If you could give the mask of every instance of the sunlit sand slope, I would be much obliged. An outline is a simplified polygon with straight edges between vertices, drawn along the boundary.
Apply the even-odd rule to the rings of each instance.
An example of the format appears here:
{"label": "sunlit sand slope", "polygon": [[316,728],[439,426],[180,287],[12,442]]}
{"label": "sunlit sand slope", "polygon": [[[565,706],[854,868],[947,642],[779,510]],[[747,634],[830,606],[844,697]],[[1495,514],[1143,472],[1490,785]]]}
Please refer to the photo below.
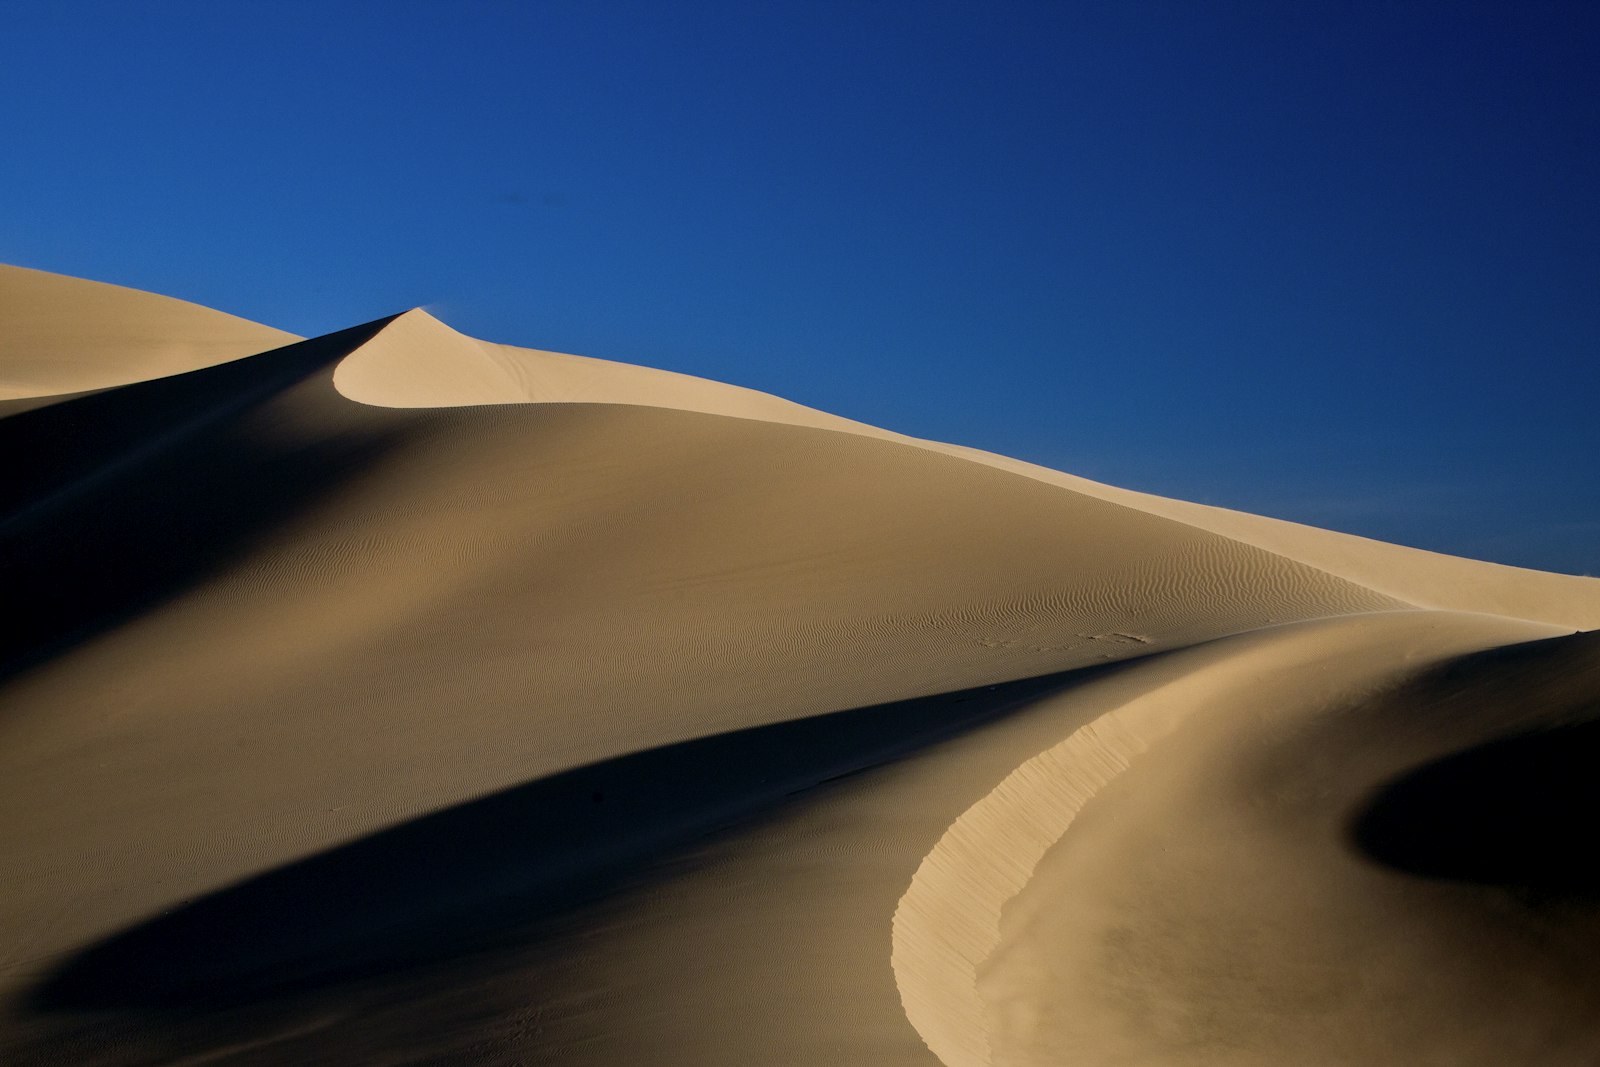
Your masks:
{"label": "sunlit sand slope", "polygon": [[[1111,993],[1090,1019],[1063,1015],[1054,990],[1095,983],[1102,957],[1053,954],[1072,970],[1041,977],[1029,948],[1076,936],[1051,924],[1181,914],[1172,968],[1150,972],[1174,1005],[1206,968],[1207,935],[1185,933],[1235,913],[1218,860],[1182,848],[1160,867],[1146,842],[1190,832],[1311,908],[1314,889],[1270,870],[1280,851],[1378,903],[1360,918],[1379,941],[1422,920],[1384,905],[1386,886],[1441,877],[1412,869],[1404,810],[1347,850],[1328,828],[1378,805],[1386,774],[1558,712],[1539,679],[1574,675],[1592,646],[1563,643],[1562,658],[1471,659],[1472,679],[1530,693],[1531,709],[1497,717],[1494,698],[1423,745],[1408,710],[1443,693],[1431,666],[1464,653],[1561,634],[1600,608],[1595,582],[1552,578],[1490,615],[1416,610],[1455,598],[1489,611],[1517,571],[1436,591],[1360,539],[1327,542],[1275,528],[1227,537],[1179,507],[852,424],[769,396],[684,376],[477,342],[413,311],[303,343],[277,335],[249,359],[205,358],[0,420],[0,448],[27,459],[0,473],[0,569],[9,619],[0,646],[0,940],[0,1060],[9,1063],[1034,1063],[1073,1053],[1196,1063],[1194,1039],[1129,1046]],[[1299,933],[1285,918],[1258,951],[1346,966],[1347,927]],[[1094,865],[1094,900],[1055,917],[1065,855]],[[1227,1024],[1225,1047],[1281,1055],[1297,1024],[1255,1032]],[[1368,721],[1397,738],[1380,760],[1328,724]],[[1542,1015],[1577,1049],[1581,988]],[[1301,757],[1328,760],[1305,811],[1293,782]],[[1543,1049],[1510,1020],[1483,1047]],[[1581,903],[1537,914],[1554,928],[1584,921]],[[1540,942],[1505,935],[1538,974]],[[1418,975],[1416,960],[1397,960],[1387,990]],[[1328,1062],[1377,1062],[1358,1041]],[[1302,1030],[1352,1025],[1349,1015],[1311,1018]],[[1436,923],[1488,921],[1470,907]],[[1416,1018],[1454,1018],[1442,1000]],[[1260,819],[1236,826],[1236,800]]]}
{"label": "sunlit sand slope", "polygon": [[916,439],[831,415],[752,390],[678,374],[576,356],[492,344],[465,337],[421,311],[412,311],[340,365],[335,382],[344,393],[365,403],[398,407],[429,407],[472,404],[593,402],[659,406],[836,430],[915,445],[1192,525],[1299,561],[1415,604],[1460,611],[1488,612],[1582,627],[1600,626],[1600,580],[1552,574],[1457,558],[1230,510],[1132,492],[975,449]]}
{"label": "sunlit sand slope", "polygon": [[29,406],[27,400],[82,392],[178,373],[269,350],[299,340],[294,335],[186,302],[126,288],[19,267],[0,265],[0,415]]}
{"label": "sunlit sand slope", "polygon": [[1551,622],[1576,628],[1600,628],[1600,579],[1536,571],[1441,554],[1276,519],[1116,488],[981,451],[936,445],[949,452],[1201,528],[1304,562],[1418,605],[1456,611],[1482,612]]}

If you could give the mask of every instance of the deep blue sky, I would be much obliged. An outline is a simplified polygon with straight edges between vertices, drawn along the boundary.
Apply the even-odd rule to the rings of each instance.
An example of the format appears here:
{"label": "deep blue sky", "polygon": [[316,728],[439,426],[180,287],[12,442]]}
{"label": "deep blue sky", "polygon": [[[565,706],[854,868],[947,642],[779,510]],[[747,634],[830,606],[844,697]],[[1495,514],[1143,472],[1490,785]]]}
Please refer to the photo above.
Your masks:
{"label": "deep blue sky", "polygon": [[1600,8],[1590,3],[1034,3],[348,2],[0,3],[0,260],[161,291],[311,335],[423,303],[461,330],[495,340],[668,367],[756,387],[912,434],[979,445],[1106,481],[1504,562],[1600,575]]}

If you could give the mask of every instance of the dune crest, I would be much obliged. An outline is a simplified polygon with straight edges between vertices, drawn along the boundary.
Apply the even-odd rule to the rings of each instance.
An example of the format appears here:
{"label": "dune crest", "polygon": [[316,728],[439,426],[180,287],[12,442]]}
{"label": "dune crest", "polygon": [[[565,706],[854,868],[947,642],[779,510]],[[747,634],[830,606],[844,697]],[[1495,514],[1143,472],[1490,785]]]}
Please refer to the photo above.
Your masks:
{"label": "dune crest", "polygon": [[[351,352],[334,374],[340,392],[363,403],[402,408],[524,403],[614,403],[664,407],[855,433],[938,451],[1218,533],[1349,579],[1405,602],[1455,611],[1477,611],[1585,628],[1600,627],[1600,579],[1551,574],[1453,557],[1225,509],[1129,491],[969,447],[918,439],[839,417],[757,391],[666,371],[480,341],[458,333],[419,308],[399,316],[371,342]],[[289,333],[157,294],[0,264],[0,317],[6,323],[0,346],[0,417],[90,391],[186,372],[276,348],[299,339]]]}
{"label": "dune crest", "polygon": [[504,404],[619,404],[656,407],[798,425],[843,429],[861,425],[760,392],[683,374],[581,356],[495,344],[466,337],[419,308],[398,316],[384,331],[342,360],[333,380],[342,395],[362,403],[395,408],[428,408]]}
{"label": "dune crest", "polygon": [[660,407],[838,431],[899,443],[959,458],[1223,535],[1341,577],[1407,603],[1446,610],[1481,612],[1584,628],[1600,627],[1600,579],[1554,574],[1453,557],[1275,519],[1126,490],[977,449],[911,437],[836,416],[757,391],[686,375],[591,358],[489,343],[462,335],[419,308],[404,314],[342,362],[333,380],[345,397],[364,403],[401,408],[526,403],[609,403]]}

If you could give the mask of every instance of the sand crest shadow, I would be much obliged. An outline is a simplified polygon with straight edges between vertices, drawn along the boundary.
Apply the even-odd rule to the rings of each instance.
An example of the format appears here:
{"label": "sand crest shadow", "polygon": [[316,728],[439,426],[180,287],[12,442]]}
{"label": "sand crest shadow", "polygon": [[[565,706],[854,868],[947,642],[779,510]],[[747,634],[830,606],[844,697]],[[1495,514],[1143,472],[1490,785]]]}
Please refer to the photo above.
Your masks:
{"label": "sand crest shadow", "polygon": [[277,527],[329,497],[399,443],[398,428],[363,427],[362,432],[294,443],[260,432],[272,415],[249,421],[284,390],[329,366],[376,333],[388,320],[379,321],[221,365],[98,392],[0,420],[0,453],[18,460],[0,469],[0,587],[5,590],[8,625],[0,625],[0,683],[219,574]]}
{"label": "sand crest shadow", "polygon": [[1600,817],[1600,721],[1590,721],[1495,739],[1416,768],[1383,787],[1356,816],[1349,833],[1363,854],[1393,869],[1430,878],[1501,887],[1546,898],[1600,901],[1600,865],[1593,853],[1591,835]]}
{"label": "sand crest shadow", "polygon": [[1109,665],[725,733],[611,759],[515,787],[404,823],[249,879],[119,933],[67,961],[32,990],[29,1006],[36,1011],[111,1009],[200,1012],[317,991],[444,960],[507,941],[537,938],[539,922],[638,879],[642,860],[778,806],[786,797],[901,756],[1119,665]]}

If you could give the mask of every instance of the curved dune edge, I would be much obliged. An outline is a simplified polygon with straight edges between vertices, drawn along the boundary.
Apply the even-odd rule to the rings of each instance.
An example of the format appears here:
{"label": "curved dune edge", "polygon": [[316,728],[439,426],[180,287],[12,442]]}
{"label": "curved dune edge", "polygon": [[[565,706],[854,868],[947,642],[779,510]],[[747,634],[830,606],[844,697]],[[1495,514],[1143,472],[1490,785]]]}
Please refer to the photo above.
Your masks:
{"label": "curved dune edge", "polygon": [[849,430],[871,436],[900,437],[758,391],[685,374],[582,356],[496,344],[466,336],[418,308],[396,317],[382,332],[340,360],[333,377],[334,386],[345,398],[371,406],[400,409],[466,407],[512,404],[613,404],[670,409],[821,428]]}
{"label": "curved dune edge", "polygon": [[1002,911],[1028,882],[1048,850],[1067,833],[1084,806],[1143,753],[1172,736],[1187,720],[1222,705],[1259,704],[1276,696],[1295,701],[1336,700],[1340,693],[1381,682],[1405,664],[1565,632],[1559,629],[1488,616],[1435,612],[1399,612],[1298,623],[1219,640],[1174,655],[1189,668],[1170,678],[1170,663],[1153,689],[1094,720],[1021,765],[956,820],[922,861],[893,914],[891,964],[906,1016],[931,1051],[948,1067],[990,1067],[988,1010],[977,985],[986,960],[1000,947]]}

